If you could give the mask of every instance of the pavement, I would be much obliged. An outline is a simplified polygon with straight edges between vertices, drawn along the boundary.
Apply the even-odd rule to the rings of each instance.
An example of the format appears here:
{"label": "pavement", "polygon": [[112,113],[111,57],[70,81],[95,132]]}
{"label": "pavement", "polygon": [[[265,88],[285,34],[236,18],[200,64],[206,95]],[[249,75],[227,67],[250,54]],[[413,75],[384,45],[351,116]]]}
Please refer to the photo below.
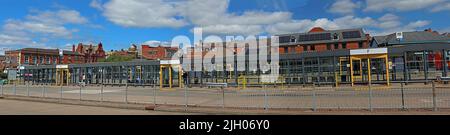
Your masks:
{"label": "pavement", "polygon": [[194,114],[196,113],[175,112],[153,111],[145,110],[129,109],[125,109],[106,107],[85,106],[81,105],[73,105],[53,103],[36,102],[15,100],[0,99],[0,115],[179,115]]}
{"label": "pavement", "polygon": [[[78,87],[74,86],[66,87],[60,87],[53,86],[31,85],[28,88],[24,85],[17,85],[15,88],[11,85],[6,85],[2,87],[2,93],[8,97],[21,96],[21,100],[26,100],[26,98],[36,98],[30,101],[43,99],[50,100],[46,103],[59,102],[61,97],[66,104],[75,105],[84,105],[143,110],[144,106],[148,104],[159,104],[159,111],[180,112],[185,111],[184,105],[188,104],[190,111],[196,113],[219,114],[224,111],[214,111],[217,110],[226,110],[225,113],[230,114],[308,114],[313,107],[319,110],[333,110],[326,113],[343,111],[351,109],[350,114],[361,112],[366,115],[366,111],[370,106],[376,110],[388,109],[390,112],[404,108],[411,110],[428,111],[433,108],[435,102],[437,108],[443,109],[450,108],[450,85],[445,85],[437,84],[435,91],[436,99],[433,101],[433,90],[431,85],[415,84],[406,85],[403,90],[399,87],[400,85],[393,84],[392,86],[375,85],[371,87],[372,93],[368,92],[368,86],[344,87],[336,88],[328,87],[316,87],[316,88],[296,86],[276,88],[267,87],[266,89],[258,88],[236,89],[238,88],[228,88],[223,91],[219,89],[197,88],[189,88],[186,92],[184,88],[163,89],[148,87],[104,87],[103,90],[99,86]],[[265,107],[269,107],[270,113],[259,111]],[[285,110],[295,110],[293,113]],[[227,109],[219,109],[223,107]]]}

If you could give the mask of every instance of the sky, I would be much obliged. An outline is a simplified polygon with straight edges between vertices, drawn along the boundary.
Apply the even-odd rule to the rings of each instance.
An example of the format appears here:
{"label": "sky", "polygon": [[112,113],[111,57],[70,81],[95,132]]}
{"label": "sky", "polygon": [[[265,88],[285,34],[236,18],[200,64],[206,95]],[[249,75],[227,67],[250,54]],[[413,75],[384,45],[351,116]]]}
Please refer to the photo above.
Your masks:
{"label": "sky", "polygon": [[441,33],[450,31],[449,19],[450,15],[450,0],[62,0],[0,0],[0,54],[7,50],[29,47],[70,49],[71,45],[80,43],[91,44],[102,42],[106,51],[113,50],[126,49],[132,44],[143,44],[156,45],[169,43],[176,36],[183,35],[193,39],[193,28],[202,28],[203,36],[216,35],[221,37],[226,36],[272,35],[299,32],[305,32],[314,27],[321,27],[328,29],[362,28],[371,35],[384,35],[404,31],[420,31],[431,28]]}

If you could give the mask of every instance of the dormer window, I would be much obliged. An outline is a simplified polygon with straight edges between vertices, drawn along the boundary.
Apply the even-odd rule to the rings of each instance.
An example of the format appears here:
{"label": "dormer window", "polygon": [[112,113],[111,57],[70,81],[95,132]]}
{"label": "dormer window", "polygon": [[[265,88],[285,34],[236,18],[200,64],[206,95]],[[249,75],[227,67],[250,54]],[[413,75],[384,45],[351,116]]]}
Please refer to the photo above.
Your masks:
{"label": "dormer window", "polygon": [[333,36],[333,40],[338,40],[339,38],[338,34],[336,33],[334,33]]}

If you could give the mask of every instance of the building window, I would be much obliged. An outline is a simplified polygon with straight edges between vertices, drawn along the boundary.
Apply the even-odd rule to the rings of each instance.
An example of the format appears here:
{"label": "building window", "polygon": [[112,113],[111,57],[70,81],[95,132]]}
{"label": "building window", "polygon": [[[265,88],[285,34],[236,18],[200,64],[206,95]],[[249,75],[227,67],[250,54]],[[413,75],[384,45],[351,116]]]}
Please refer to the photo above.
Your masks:
{"label": "building window", "polygon": [[315,45],[311,45],[310,48],[311,51],[315,51]]}
{"label": "building window", "polygon": [[284,47],[284,53],[288,53],[288,47]]}
{"label": "building window", "polygon": [[303,51],[307,51],[307,45],[303,45]]}
{"label": "building window", "polygon": [[339,44],[337,43],[334,44],[334,49],[339,49]]}
{"label": "building window", "polygon": [[339,38],[338,34],[336,33],[334,33],[333,38],[333,40],[338,40]]}
{"label": "building window", "polygon": [[346,43],[342,43],[342,49],[346,49],[347,48],[347,44]]}
{"label": "building window", "polygon": [[358,45],[359,48],[363,48],[363,42],[359,42]]}
{"label": "building window", "polygon": [[296,42],[296,40],[295,36],[291,36],[290,41],[291,42]]}
{"label": "building window", "polygon": [[331,50],[331,44],[327,44],[327,50]]}
{"label": "building window", "polygon": [[39,63],[42,64],[44,63],[44,57],[39,57]]}
{"label": "building window", "polygon": [[25,56],[24,58],[24,62],[25,64],[29,64],[29,56]]}
{"label": "building window", "polygon": [[33,64],[37,64],[37,60],[36,56],[33,56],[32,58]]}
{"label": "building window", "polygon": [[156,51],[150,51],[149,54],[151,55],[155,55],[156,53]]}
{"label": "building window", "polygon": [[57,57],[53,57],[53,61],[55,61],[52,63],[57,64]]}

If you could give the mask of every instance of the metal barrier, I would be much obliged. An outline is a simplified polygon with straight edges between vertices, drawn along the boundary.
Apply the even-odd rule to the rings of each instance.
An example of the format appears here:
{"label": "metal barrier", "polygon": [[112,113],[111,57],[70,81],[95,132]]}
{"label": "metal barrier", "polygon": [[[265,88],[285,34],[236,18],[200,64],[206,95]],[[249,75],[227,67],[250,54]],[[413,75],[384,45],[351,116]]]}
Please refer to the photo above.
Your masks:
{"label": "metal barrier", "polygon": [[193,106],[215,107],[222,108],[255,108],[267,110],[272,109],[309,109],[313,111],[328,109],[348,109],[367,110],[371,111],[379,109],[399,109],[403,110],[414,109],[427,109],[435,111],[444,108],[450,108],[450,85],[433,81],[428,81],[429,85],[421,85],[403,82],[395,86],[373,85],[354,87],[318,87],[314,84],[310,87],[293,87],[282,89],[265,85],[261,88],[248,88],[245,90],[230,87],[210,88],[191,88],[187,87],[172,89],[166,89],[160,88],[155,85],[151,87],[128,87],[127,83],[124,87],[115,87],[103,85],[97,86],[53,86],[46,84],[33,85],[29,83],[22,85],[12,84],[0,86],[2,96],[12,95],[34,97],[62,99],[70,99],[84,101],[116,102],[131,103],[139,103],[159,105],[163,104],[184,106],[186,110]]}

